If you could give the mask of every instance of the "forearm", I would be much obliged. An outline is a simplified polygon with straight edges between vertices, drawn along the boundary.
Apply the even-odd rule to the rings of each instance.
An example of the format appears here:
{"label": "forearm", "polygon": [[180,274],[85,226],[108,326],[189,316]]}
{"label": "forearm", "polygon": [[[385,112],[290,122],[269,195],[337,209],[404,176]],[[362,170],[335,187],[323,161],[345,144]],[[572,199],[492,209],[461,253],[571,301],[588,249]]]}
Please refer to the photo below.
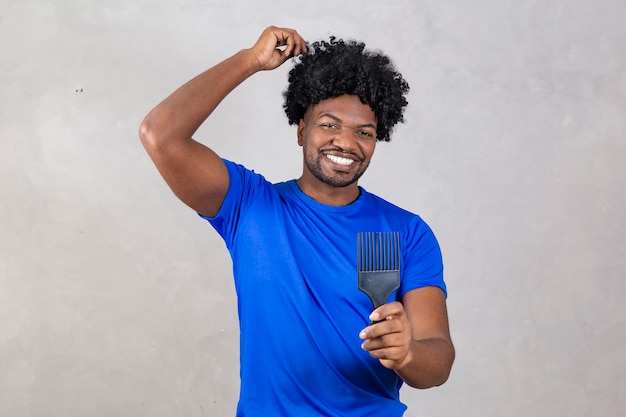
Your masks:
{"label": "forearm", "polygon": [[453,345],[449,340],[437,338],[421,340],[413,340],[405,362],[394,371],[411,387],[423,389],[441,385],[447,381],[455,356],[455,351]]}
{"label": "forearm", "polygon": [[250,50],[244,49],[189,81],[179,88],[154,108],[145,118],[141,125],[140,132],[142,140],[158,147],[164,145],[166,141],[190,139],[195,132],[229,93],[246,79],[259,70],[258,64]]}

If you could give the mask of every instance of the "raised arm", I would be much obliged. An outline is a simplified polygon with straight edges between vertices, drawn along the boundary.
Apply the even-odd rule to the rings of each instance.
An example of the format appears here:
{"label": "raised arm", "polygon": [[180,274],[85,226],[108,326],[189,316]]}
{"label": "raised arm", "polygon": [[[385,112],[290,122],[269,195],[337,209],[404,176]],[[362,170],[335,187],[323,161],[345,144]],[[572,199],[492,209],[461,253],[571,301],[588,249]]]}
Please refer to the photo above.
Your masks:
{"label": "raised arm", "polygon": [[306,42],[295,30],[286,28],[268,27],[261,35],[253,47],[249,49],[244,49],[189,81],[151,110],[141,123],[139,133],[142,143],[162,176],[179,199],[202,215],[211,217],[216,215],[228,190],[229,181],[227,170],[220,157],[208,147],[194,140],[192,136],[226,96],[243,81],[258,71],[275,69],[281,65],[289,58],[306,52]]}

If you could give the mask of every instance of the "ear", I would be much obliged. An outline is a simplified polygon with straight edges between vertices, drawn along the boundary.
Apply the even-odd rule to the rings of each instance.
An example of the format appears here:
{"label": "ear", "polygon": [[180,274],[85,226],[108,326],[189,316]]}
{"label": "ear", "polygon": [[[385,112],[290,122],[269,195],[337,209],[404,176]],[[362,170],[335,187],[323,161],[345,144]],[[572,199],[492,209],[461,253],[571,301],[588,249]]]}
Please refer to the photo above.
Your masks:
{"label": "ear", "polygon": [[297,130],[297,134],[298,144],[299,146],[303,146],[304,140],[304,132],[306,128],[306,124],[304,120],[305,119],[300,119]]}

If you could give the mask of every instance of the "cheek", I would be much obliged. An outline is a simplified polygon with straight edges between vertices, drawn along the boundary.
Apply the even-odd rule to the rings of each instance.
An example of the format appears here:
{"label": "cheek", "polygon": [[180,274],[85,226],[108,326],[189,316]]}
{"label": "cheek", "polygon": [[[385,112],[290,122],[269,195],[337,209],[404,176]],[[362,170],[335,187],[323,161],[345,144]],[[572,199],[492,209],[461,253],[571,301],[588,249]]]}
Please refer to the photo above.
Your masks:
{"label": "cheek", "polygon": [[365,144],[362,148],[362,150],[365,156],[366,154],[368,158],[371,158],[375,152],[376,144],[374,141],[373,143],[369,144],[371,143]]}

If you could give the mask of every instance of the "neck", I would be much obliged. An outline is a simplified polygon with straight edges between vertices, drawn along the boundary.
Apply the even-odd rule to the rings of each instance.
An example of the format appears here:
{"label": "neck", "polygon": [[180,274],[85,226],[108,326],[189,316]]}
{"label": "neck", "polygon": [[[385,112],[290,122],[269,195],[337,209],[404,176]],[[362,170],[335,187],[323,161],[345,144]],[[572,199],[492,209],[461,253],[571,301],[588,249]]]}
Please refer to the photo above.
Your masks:
{"label": "neck", "polygon": [[296,182],[301,191],[308,196],[319,203],[331,206],[345,206],[354,202],[360,196],[360,190],[356,182],[345,187],[338,187],[321,183],[314,185],[306,181],[303,176],[296,180]]}

